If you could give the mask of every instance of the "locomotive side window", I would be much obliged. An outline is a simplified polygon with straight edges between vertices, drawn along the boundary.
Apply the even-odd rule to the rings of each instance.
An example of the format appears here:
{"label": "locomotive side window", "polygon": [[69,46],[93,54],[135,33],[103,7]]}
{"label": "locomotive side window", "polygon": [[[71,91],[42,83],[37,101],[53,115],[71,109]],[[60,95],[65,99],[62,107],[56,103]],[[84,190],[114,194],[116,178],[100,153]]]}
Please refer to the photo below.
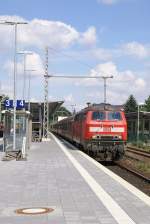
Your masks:
{"label": "locomotive side window", "polygon": [[75,121],[79,121],[79,114],[77,114],[74,119]]}
{"label": "locomotive side window", "polygon": [[98,111],[94,111],[92,114],[92,120],[104,120],[106,116],[105,117],[105,112]]}
{"label": "locomotive side window", "polygon": [[88,114],[84,113],[83,114],[82,120],[85,120],[87,115]]}
{"label": "locomotive side window", "polygon": [[74,120],[77,121],[81,121],[85,119],[86,119],[86,114],[82,113],[80,114],[78,114],[76,115]]}
{"label": "locomotive side window", "polygon": [[118,121],[122,120],[122,116],[121,116],[120,112],[108,112],[108,120],[120,120]]}

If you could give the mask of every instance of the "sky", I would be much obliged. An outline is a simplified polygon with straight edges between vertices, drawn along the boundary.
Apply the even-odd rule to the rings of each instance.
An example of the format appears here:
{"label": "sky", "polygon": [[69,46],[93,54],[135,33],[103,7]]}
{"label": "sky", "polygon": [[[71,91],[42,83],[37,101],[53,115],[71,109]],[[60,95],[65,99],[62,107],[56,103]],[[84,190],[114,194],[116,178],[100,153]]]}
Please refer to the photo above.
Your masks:
{"label": "sky", "polygon": [[[22,99],[23,95],[24,71],[24,56],[18,53],[24,51],[32,53],[26,56],[25,98],[27,101],[30,94],[31,101],[38,101],[42,102],[44,99],[44,83],[45,61],[45,47],[49,46],[49,54],[48,73],[51,75],[58,75],[95,76],[113,76],[113,79],[107,79],[107,102],[113,104],[123,104],[128,98],[130,94],[134,95],[138,103],[144,102],[146,98],[150,95],[150,59],[150,31],[149,26],[150,16],[149,12],[150,6],[150,0],[41,0],[0,0],[0,23],[4,21],[13,21],[26,22],[29,24],[17,26],[17,99]],[[56,101],[65,100],[64,105],[71,110],[73,104],[77,111],[85,107],[87,102],[96,103],[100,103],[104,101],[104,83],[102,78],[88,79],[71,79],[49,78],[49,101]],[[14,26],[0,24],[0,89],[0,93],[7,94],[11,99],[13,96],[13,77],[14,55]],[[29,79],[31,86],[29,94]]]}

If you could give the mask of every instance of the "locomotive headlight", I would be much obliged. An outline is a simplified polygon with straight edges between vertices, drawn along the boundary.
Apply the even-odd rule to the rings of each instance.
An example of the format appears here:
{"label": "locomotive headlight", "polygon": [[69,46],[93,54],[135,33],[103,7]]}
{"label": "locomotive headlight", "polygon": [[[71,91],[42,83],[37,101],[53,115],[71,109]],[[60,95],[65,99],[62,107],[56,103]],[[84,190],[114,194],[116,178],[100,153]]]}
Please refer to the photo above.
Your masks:
{"label": "locomotive headlight", "polygon": [[92,138],[95,139],[101,139],[101,135],[93,135]]}
{"label": "locomotive headlight", "polygon": [[113,136],[113,139],[116,140],[121,140],[122,138],[122,136],[121,135],[120,135]]}

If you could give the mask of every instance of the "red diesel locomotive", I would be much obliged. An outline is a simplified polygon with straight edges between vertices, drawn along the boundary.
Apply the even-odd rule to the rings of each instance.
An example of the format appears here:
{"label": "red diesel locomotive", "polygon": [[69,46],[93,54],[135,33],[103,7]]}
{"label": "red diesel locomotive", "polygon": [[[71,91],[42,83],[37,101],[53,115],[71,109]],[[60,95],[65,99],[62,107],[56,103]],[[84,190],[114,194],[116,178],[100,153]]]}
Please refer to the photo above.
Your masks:
{"label": "red diesel locomotive", "polygon": [[112,106],[109,104],[94,104],[82,110],[75,115],[62,120],[53,125],[52,129],[55,133],[60,135],[65,138],[81,146],[82,146],[83,150],[87,152],[92,155],[98,156],[100,160],[111,160],[113,161],[121,159],[123,157],[125,149],[124,145],[125,145],[127,138],[127,125],[124,113],[119,106]]}

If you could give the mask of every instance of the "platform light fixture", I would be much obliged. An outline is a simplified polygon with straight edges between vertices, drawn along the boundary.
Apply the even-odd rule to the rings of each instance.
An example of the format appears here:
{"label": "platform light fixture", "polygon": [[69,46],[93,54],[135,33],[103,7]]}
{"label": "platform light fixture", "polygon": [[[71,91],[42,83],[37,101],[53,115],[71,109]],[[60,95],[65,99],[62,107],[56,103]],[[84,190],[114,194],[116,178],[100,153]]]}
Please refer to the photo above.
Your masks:
{"label": "platform light fixture", "polygon": [[[137,147],[139,143],[139,141],[140,127],[140,106],[144,106],[146,104],[142,103],[138,103],[138,107],[137,120]],[[141,112],[145,112],[143,111],[141,111]]]}
{"label": "platform light fixture", "polygon": [[15,38],[14,43],[14,71],[13,88],[13,101],[14,105],[13,114],[13,150],[17,149],[16,148],[16,84],[17,68],[17,25],[21,25],[28,24],[27,22],[23,22],[7,21],[0,21],[0,24],[3,25],[9,25],[14,26],[14,40]]}
{"label": "platform light fixture", "polygon": [[17,54],[23,55],[24,59],[24,67],[23,82],[23,97],[22,95],[23,99],[24,100],[25,100],[25,96],[26,82],[26,70],[27,72],[26,65],[26,60],[28,55],[33,55],[34,53],[30,51],[21,51],[17,52]]}

